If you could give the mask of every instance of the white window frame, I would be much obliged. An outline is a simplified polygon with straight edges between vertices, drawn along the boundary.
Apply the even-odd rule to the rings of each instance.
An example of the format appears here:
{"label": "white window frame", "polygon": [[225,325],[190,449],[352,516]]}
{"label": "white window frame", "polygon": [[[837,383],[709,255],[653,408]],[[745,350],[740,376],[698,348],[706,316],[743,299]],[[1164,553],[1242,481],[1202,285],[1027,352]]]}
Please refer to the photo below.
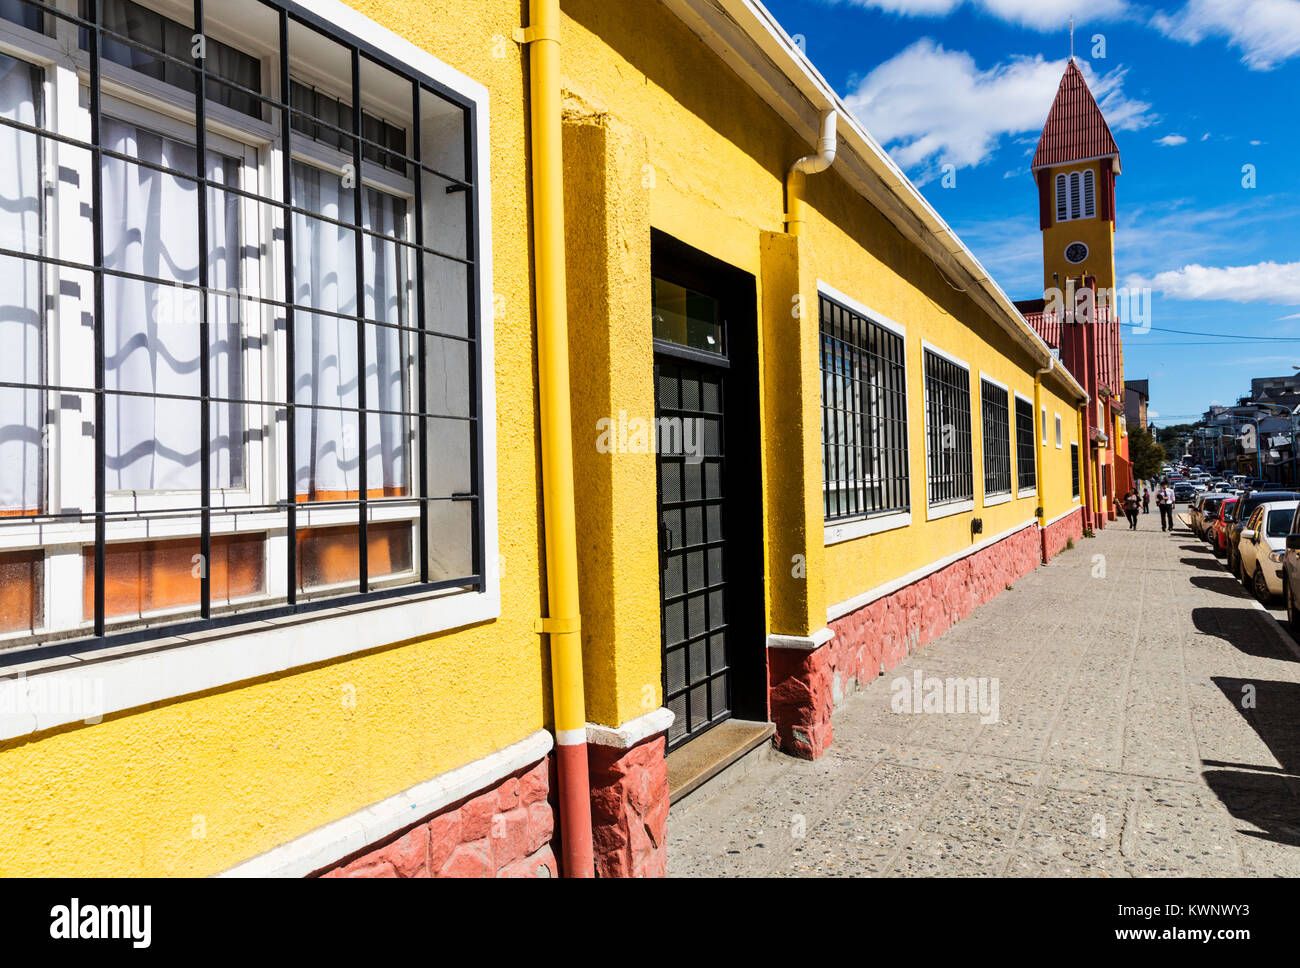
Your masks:
{"label": "white window frame", "polygon": [[[1008,385],[990,376],[982,370],[978,374],[981,382],[980,404],[981,430],[981,466],[983,462],[985,445],[983,430],[983,400],[982,383],[986,382],[1002,390],[1007,394],[1008,404],[1008,437],[1011,483],[1007,490],[995,492],[991,495],[984,491],[981,484],[982,506],[991,507],[1010,502],[1014,491],[1015,462],[1014,431],[1014,397]],[[981,483],[985,475],[981,472]]]}
{"label": "white window frame", "polygon": [[[856,518],[839,519],[824,525],[823,541],[826,546],[873,534],[881,533],[910,525],[914,500],[914,491],[911,473],[912,450],[909,438],[905,471],[908,483],[909,508]],[[903,341],[903,380],[909,437],[911,432],[910,409],[910,378],[906,327],[819,279],[818,294],[838,303],[860,316],[899,336]]]}
{"label": "white window frame", "polygon": [[1055,441],[1055,448],[1059,450],[1063,448],[1063,430],[1062,417],[1059,412],[1054,412]]}
{"label": "white window frame", "polygon": [[[410,638],[422,637],[499,618],[501,612],[498,522],[495,363],[491,287],[493,277],[490,106],[487,88],[338,0],[298,0],[298,5],[361,44],[377,50],[460,97],[474,112],[474,170],[468,173],[476,190],[477,267],[477,381],[482,479],[481,590],[412,590],[411,596],[306,612],[280,620],[264,620],[144,641],[118,658],[96,664],[112,696],[110,712],[364,651]],[[45,553],[43,629],[0,635],[0,643],[30,639],[36,644],[56,643],[86,631],[80,594],[85,524],[46,521],[0,529],[0,550],[40,547]],[[57,33],[52,37],[0,20],[0,51],[44,69],[45,127],[89,142],[89,115],[80,103],[88,56],[77,47],[75,26],[53,17]],[[50,251],[75,253],[73,260],[91,266],[89,239],[77,239],[81,205],[90,203],[90,178],[70,187],[55,177],[72,152],[91,157],[88,151],[45,140],[45,183],[57,194],[46,228]],[[84,500],[93,439],[82,435],[83,413],[56,406],[60,469],[47,474],[43,486],[47,507],[93,507],[93,494]],[[206,107],[210,142],[216,147],[231,139],[260,153],[256,166],[268,197],[283,197],[280,133],[271,125],[209,101]],[[192,115],[192,96],[107,60],[100,62],[105,115],[120,116],[110,107],[145,106],[158,117]],[[80,326],[81,299],[62,294],[50,271],[46,287],[53,297],[46,316],[51,342],[49,383],[91,386],[83,370],[94,365],[87,351],[75,352],[62,340],[70,327]],[[281,271],[268,272],[268,263],[282,269],[283,244],[270,242],[269,212],[255,222],[266,244],[258,277],[268,298],[283,299]],[[284,562],[267,541],[266,591],[256,599],[271,602],[284,595]],[[75,720],[48,716],[0,715],[0,737],[24,735],[29,718],[46,728]],[[259,521],[256,512],[241,516],[232,531],[282,532],[282,514]],[[280,494],[290,486],[288,464],[281,453],[274,462],[262,460],[262,482],[277,476]],[[259,365],[258,380],[284,379],[274,361],[282,351],[274,337]],[[74,638],[63,651],[71,662],[103,657],[92,642]],[[142,537],[168,537],[166,518],[145,521]],[[278,57],[262,52],[264,77],[278,77]],[[303,509],[299,528],[325,523],[321,514],[309,516]],[[175,5],[144,0],[143,4],[165,14]],[[32,673],[58,664],[48,659],[31,665]],[[357,620],[372,610],[381,610],[379,619]],[[90,278],[89,271],[67,270],[75,277]],[[222,30],[209,27],[209,34],[222,40]],[[112,540],[129,540],[115,528]],[[204,647],[221,642],[217,655]],[[26,672],[20,663],[8,671]],[[139,616],[123,622],[138,626]]]}
{"label": "white window frame", "polygon": [[[927,350],[966,371],[968,401],[971,397],[970,382],[971,367],[969,363],[928,341],[921,339],[922,365],[921,369],[923,425],[925,448],[925,478],[924,485],[927,522],[974,511],[974,496],[934,504],[930,502],[929,473],[931,452],[930,447],[928,395],[928,383],[925,372],[924,355]],[[982,478],[982,469],[975,464],[975,452],[972,442],[971,453],[971,464],[972,484],[976,478]],[[968,408],[972,424],[972,437],[975,410],[973,400]]]}
{"label": "white window frame", "polygon": [[1055,183],[1056,220],[1058,223],[1096,217],[1096,175],[1094,169],[1090,166],[1056,174]]}
{"label": "white window frame", "polygon": [[[1036,451],[1034,452],[1035,462],[1035,484],[1029,488],[1022,488],[1018,485],[1020,480],[1019,471],[1019,450],[1017,445],[1015,451],[1016,455],[1015,482],[1015,493],[1017,499],[1033,498],[1037,496],[1038,461],[1042,459],[1040,454]],[[1033,400],[1028,396],[1019,392],[1015,392],[1015,399],[1029,404],[1030,412],[1034,412]],[[1045,431],[1045,424],[1043,445],[1046,446]],[[1045,407],[1042,411],[1045,420]]]}

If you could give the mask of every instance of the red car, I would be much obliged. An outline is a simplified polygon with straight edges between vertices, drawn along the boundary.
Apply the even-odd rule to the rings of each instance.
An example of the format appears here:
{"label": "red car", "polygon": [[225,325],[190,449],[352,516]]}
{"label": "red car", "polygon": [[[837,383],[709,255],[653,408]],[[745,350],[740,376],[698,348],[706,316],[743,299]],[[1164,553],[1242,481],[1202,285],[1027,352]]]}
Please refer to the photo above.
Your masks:
{"label": "red car", "polygon": [[1235,507],[1238,502],[1238,497],[1224,499],[1210,530],[1210,541],[1214,554],[1218,557],[1226,557],[1228,552],[1228,529],[1235,514]]}

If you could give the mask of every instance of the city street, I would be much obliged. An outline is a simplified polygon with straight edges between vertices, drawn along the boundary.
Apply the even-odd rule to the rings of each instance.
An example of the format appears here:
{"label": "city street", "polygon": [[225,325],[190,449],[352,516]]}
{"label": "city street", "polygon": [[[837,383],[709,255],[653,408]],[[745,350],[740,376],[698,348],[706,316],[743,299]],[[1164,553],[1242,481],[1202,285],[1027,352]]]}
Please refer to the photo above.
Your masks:
{"label": "city street", "polygon": [[[1182,521],[1173,535],[1162,533],[1153,511],[1133,534],[1121,520],[1039,569],[840,706],[835,715],[832,749],[814,763],[768,755],[734,781],[680,802],[669,817],[669,874],[674,876],[1285,875],[1300,875],[1300,657],[1289,633],[1249,596]],[[894,680],[919,673],[924,677],[985,679],[997,685],[998,722],[982,723],[979,712],[902,713],[891,710]]]}

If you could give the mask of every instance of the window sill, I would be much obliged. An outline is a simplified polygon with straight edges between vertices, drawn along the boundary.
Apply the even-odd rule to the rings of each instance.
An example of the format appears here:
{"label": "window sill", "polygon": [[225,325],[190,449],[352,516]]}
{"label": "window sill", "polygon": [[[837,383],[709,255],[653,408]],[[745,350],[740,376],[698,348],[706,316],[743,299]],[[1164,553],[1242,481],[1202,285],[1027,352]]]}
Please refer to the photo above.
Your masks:
{"label": "window sill", "polygon": [[1012,500],[1012,493],[1008,492],[998,494],[993,496],[985,497],[982,502],[984,507],[990,507],[1008,503]]}
{"label": "window sill", "polygon": [[13,654],[13,664],[0,668],[0,742],[67,725],[96,723],[109,715],[319,663],[339,660],[374,649],[423,638],[500,617],[500,594],[443,590],[396,602],[361,603],[123,645],[97,649],[85,647],[85,641],[70,643],[66,654],[23,662],[21,654]]}
{"label": "window sill", "polygon": [[824,529],[824,547],[863,537],[909,526],[912,521],[911,510],[855,520],[844,521],[826,525]]}
{"label": "window sill", "polygon": [[1036,487],[1022,490],[1017,488],[1016,497],[1018,500],[1023,499],[1033,498],[1037,497],[1037,490]]}
{"label": "window sill", "polygon": [[972,498],[964,500],[935,506],[927,506],[927,520],[931,521],[973,511],[975,506]]}

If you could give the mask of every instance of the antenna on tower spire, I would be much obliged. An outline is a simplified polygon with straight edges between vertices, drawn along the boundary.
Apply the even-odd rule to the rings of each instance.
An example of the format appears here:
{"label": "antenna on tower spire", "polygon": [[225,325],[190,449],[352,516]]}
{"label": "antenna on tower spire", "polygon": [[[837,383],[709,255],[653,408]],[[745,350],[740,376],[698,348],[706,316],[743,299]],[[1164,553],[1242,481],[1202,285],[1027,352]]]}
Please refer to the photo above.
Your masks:
{"label": "antenna on tower spire", "polygon": [[1073,62],[1074,58],[1074,23],[1072,15],[1070,21],[1070,62]]}

